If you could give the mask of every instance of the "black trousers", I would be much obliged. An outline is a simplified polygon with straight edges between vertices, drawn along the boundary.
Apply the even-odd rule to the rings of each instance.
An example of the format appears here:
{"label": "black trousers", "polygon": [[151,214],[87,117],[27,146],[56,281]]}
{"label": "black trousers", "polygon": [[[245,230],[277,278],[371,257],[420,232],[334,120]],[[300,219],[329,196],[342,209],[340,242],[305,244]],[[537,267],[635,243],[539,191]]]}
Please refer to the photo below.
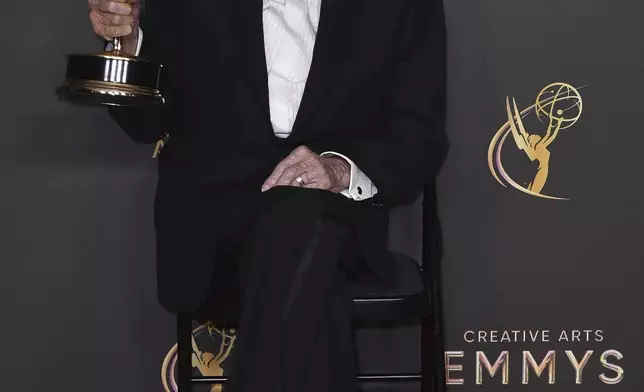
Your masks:
{"label": "black trousers", "polygon": [[242,214],[238,211],[217,240],[218,254],[210,295],[203,308],[203,314],[217,314],[223,319],[241,308],[232,368],[225,392],[355,392],[356,360],[351,319],[351,295],[348,282],[354,274],[363,273],[365,266],[360,258],[352,227],[359,205],[343,196],[325,191],[281,186],[260,195],[253,206],[231,206],[245,209]]}

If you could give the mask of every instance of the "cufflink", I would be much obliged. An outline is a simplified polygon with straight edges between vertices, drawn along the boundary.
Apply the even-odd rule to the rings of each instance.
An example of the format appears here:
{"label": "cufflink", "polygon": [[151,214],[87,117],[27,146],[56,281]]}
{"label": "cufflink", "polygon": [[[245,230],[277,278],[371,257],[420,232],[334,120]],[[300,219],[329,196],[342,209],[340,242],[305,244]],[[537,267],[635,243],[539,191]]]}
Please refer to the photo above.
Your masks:
{"label": "cufflink", "polygon": [[358,186],[357,189],[358,194],[360,195],[364,194],[363,193],[362,187]]}

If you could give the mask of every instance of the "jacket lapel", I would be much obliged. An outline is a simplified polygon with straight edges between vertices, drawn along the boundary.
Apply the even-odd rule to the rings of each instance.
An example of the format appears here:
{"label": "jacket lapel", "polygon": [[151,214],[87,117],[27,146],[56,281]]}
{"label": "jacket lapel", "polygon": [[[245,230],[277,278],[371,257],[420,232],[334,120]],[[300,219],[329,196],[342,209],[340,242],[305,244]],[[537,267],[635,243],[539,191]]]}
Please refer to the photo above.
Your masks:
{"label": "jacket lapel", "polygon": [[293,133],[299,128],[305,126],[312,116],[321,101],[337,79],[337,74],[353,39],[350,35],[350,25],[355,22],[360,0],[322,0],[320,18],[312,62],[304,93],[294,126]]}
{"label": "jacket lapel", "polygon": [[[315,111],[320,101],[329,90],[337,78],[336,73],[350,47],[350,26],[355,20],[360,0],[322,0],[320,18],[311,66],[302,100],[292,132],[305,125]],[[270,123],[269,94],[263,31],[263,0],[226,0],[229,18],[229,28],[232,34],[233,50],[238,50],[245,72],[253,96],[262,109],[262,113]]]}
{"label": "jacket lapel", "polygon": [[228,16],[228,24],[232,42],[231,46],[234,51],[238,51],[240,62],[238,66],[244,70],[243,74],[247,81],[256,102],[260,105],[262,114],[270,121],[270,116],[267,72],[264,43],[263,24],[263,0],[226,0]]}

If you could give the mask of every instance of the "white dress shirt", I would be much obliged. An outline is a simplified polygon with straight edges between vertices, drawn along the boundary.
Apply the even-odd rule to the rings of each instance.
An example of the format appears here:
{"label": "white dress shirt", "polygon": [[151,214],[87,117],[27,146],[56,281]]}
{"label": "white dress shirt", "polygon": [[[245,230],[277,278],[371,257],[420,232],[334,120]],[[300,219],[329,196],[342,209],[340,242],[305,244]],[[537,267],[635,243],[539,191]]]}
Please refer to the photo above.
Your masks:
{"label": "white dress shirt", "polygon": [[[312,61],[315,42],[320,18],[321,0],[263,0],[263,26],[268,78],[270,116],[275,136],[279,138],[287,138],[291,133],[303,96]],[[337,152],[330,151],[322,154],[339,156],[348,162],[351,168],[349,187],[340,193],[356,201],[370,198],[377,193],[377,189],[368,177],[347,157]],[[143,33],[140,28],[136,54],[139,54],[143,39]]]}

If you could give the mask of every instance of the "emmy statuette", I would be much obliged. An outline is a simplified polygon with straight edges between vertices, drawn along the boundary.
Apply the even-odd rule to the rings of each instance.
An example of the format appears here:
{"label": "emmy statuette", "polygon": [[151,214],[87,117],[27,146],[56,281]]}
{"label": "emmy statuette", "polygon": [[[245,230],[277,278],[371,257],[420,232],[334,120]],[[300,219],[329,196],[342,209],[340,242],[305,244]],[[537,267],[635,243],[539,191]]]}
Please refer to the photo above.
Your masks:
{"label": "emmy statuette", "polygon": [[95,105],[103,105],[133,107],[141,107],[164,104],[165,100],[159,89],[159,84],[162,66],[122,51],[120,38],[114,38],[112,50],[93,55],[72,54],[68,55],[66,77],[62,86],[57,89],[58,96],[62,99],[73,103]]}

